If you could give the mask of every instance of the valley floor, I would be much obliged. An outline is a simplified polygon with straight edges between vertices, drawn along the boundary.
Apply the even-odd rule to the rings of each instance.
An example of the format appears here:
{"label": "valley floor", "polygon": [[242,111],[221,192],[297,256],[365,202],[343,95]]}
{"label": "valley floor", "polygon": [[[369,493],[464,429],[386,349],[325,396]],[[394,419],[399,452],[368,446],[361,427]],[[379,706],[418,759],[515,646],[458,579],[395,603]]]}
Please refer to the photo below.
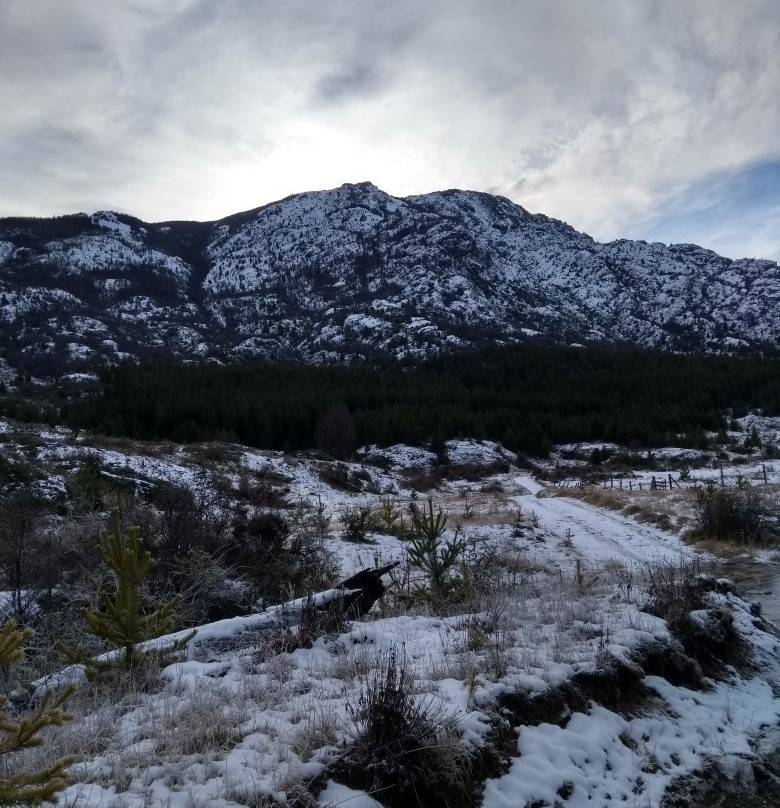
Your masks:
{"label": "valley floor", "polygon": [[[57,752],[78,756],[58,804],[68,808],[339,806],[366,808],[443,804],[497,808],[591,808],[613,805],[660,808],[694,804],[697,783],[718,781],[745,794],[774,781],[768,761],[780,746],[780,645],[777,628],[721,579],[717,559],[684,543],[677,534],[585,502],[514,468],[479,480],[447,479],[430,496],[449,518],[443,540],[465,539],[462,571],[471,585],[467,607],[443,609],[414,596],[422,574],[407,564],[408,542],[374,529],[363,543],[348,543],[333,532],[323,541],[339,560],[342,576],[396,560],[403,563],[390,573],[388,592],[367,616],[300,643],[287,640],[303,620],[304,600],[287,604],[290,629],[284,636],[264,630],[264,616],[239,617],[198,628],[184,659],[167,666],[138,686],[75,695],[72,724],[53,731]],[[231,473],[280,473],[289,478],[290,498],[320,503],[333,518],[358,504],[378,509],[389,497],[402,510],[418,498],[398,470],[370,468],[375,493],[338,491],[323,482],[315,460],[242,450]],[[404,695],[418,721],[427,772],[413,767],[414,753],[393,748],[358,754],[377,695],[400,678],[409,683]],[[647,611],[649,604],[687,587],[700,587],[701,607],[690,612],[692,631],[707,635],[732,624],[741,638],[739,649],[725,649],[725,662],[707,658],[696,664],[669,621]],[[207,484],[181,450],[141,458],[124,451],[93,448],[118,473],[121,468]],[[82,450],[55,431],[44,437],[37,456],[47,462],[71,462]],[[41,765],[48,751],[31,751],[27,765]],[[439,802],[431,795],[449,783]],[[58,680],[79,675],[71,668]]]}

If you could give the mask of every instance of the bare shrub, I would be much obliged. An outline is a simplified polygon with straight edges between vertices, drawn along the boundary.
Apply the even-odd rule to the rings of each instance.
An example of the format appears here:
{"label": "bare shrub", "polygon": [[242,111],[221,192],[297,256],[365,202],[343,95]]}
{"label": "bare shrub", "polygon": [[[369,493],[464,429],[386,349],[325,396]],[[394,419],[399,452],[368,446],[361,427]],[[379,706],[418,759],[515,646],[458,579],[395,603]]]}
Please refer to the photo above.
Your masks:
{"label": "bare shrub", "polygon": [[694,537],[736,542],[741,545],[766,543],[775,537],[768,521],[767,510],[758,491],[754,488],[746,486],[732,488],[720,487],[712,483],[695,488],[695,527],[693,533]]}
{"label": "bare shrub", "polygon": [[323,482],[333,488],[357,494],[363,490],[375,490],[376,484],[367,469],[352,470],[344,463],[321,463],[318,470],[318,475]]}
{"label": "bare shrub", "polygon": [[327,588],[335,582],[340,573],[338,561],[325,545],[316,524],[291,524],[289,520],[274,512],[260,512],[240,519],[235,526],[233,546],[226,550],[225,559],[236,567],[257,586],[261,598],[267,602],[280,602]]}
{"label": "bare shrub", "polygon": [[716,675],[721,672],[724,664],[748,664],[749,652],[747,644],[736,628],[731,611],[725,606],[712,607],[707,594],[713,587],[712,579],[701,573],[698,565],[682,562],[679,566],[663,565],[649,571],[649,601],[645,607],[646,611],[665,620],[673,637],[680,642],[686,654],[697,662],[706,675]]}
{"label": "bare shrub", "polygon": [[383,803],[391,807],[439,805],[458,806],[469,804],[473,796],[468,755],[457,740],[454,720],[443,716],[429,704],[422,704],[415,698],[413,682],[403,660],[399,661],[394,650],[389,652],[367,681],[357,703],[348,705],[347,712],[353,724],[355,741],[335,768],[336,776],[347,783],[370,792],[381,792]]}
{"label": "bare shrub", "polygon": [[291,478],[281,474],[270,468],[253,481],[247,479],[245,488],[247,501],[251,506],[262,508],[281,508],[287,505],[286,497],[290,492],[290,486]]}
{"label": "bare shrub", "polygon": [[226,564],[218,558],[198,548],[194,548],[182,556],[171,570],[173,592],[179,596],[178,621],[181,626],[193,626],[236,615],[246,611],[249,605],[249,584],[239,573],[237,569]]}
{"label": "bare shrub", "polygon": [[163,574],[169,565],[192,548],[199,548],[209,552],[215,551],[223,544],[229,529],[229,511],[225,501],[216,493],[168,483],[158,483],[150,494],[150,507],[140,507],[132,514],[133,524],[139,525],[149,547],[153,551]]}
{"label": "bare shrub", "polygon": [[430,491],[439,487],[444,477],[443,467],[436,467],[432,469],[412,468],[403,470],[401,474],[405,485],[414,491],[422,493]]}

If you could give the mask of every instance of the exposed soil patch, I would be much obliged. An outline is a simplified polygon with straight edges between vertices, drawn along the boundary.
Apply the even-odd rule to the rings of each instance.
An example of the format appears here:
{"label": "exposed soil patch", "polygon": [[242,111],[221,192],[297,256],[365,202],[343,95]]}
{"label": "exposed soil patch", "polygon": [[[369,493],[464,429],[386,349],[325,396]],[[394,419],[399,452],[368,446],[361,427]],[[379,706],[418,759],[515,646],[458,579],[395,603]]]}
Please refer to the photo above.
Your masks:
{"label": "exposed soil patch", "polygon": [[745,761],[743,769],[731,777],[726,776],[714,761],[709,761],[700,769],[672,783],[659,808],[776,808],[780,803],[780,778],[774,773],[780,770],[780,750],[760,761]]}
{"label": "exposed soil patch", "polygon": [[526,693],[503,694],[498,701],[500,710],[513,726],[536,726],[543,723],[552,723],[564,728],[574,712],[586,712],[593,702],[613,711],[626,715],[636,714],[647,707],[654,699],[653,693],[644,682],[644,673],[640,667],[627,664],[611,657],[600,670],[579,673],[563,684],[532,696]]}

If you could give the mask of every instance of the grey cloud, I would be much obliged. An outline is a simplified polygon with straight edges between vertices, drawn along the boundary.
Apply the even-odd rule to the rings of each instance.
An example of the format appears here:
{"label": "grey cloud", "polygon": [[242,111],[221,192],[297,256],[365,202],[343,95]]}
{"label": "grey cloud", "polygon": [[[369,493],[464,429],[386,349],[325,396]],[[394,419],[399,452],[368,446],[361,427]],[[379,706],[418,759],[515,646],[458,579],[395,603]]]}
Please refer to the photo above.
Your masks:
{"label": "grey cloud", "polygon": [[72,200],[75,186],[86,201],[112,195],[118,204],[145,218],[214,217],[294,192],[367,177],[399,195],[455,186],[497,190],[529,208],[554,215],[606,239],[651,216],[671,194],[711,172],[777,153],[780,20],[775,0],[658,2],[554,0],[397,0],[262,0],[121,0],[65,4],[58,0],[3,0],[0,13],[0,213]]}
{"label": "grey cloud", "polygon": [[382,86],[384,81],[378,72],[370,66],[365,64],[355,64],[344,70],[324,75],[317,84],[316,95],[325,103],[339,102],[377,92]]}

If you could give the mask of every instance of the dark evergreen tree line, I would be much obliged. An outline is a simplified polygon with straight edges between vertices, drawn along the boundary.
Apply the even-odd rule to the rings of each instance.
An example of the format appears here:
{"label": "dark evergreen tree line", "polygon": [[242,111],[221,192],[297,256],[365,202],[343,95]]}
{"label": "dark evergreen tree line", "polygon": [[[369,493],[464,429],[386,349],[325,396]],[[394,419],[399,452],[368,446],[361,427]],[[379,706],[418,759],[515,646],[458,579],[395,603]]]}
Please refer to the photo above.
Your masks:
{"label": "dark evergreen tree line", "polygon": [[511,449],[544,455],[552,443],[600,439],[642,447],[700,440],[704,430],[716,431],[723,426],[723,412],[731,408],[737,415],[753,407],[772,413],[780,412],[780,359],[685,356],[646,351],[538,346],[514,346],[447,355],[408,365],[390,361],[352,366],[312,366],[257,362],[228,365],[152,362],[118,367],[106,374],[101,392],[66,403],[62,414],[71,426],[145,439],[187,442],[216,439],[233,440],[263,448],[304,449],[316,447],[323,432],[322,422],[337,405],[348,409],[357,443],[387,445],[397,442],[419,443],[465,436],[500,440]]}

